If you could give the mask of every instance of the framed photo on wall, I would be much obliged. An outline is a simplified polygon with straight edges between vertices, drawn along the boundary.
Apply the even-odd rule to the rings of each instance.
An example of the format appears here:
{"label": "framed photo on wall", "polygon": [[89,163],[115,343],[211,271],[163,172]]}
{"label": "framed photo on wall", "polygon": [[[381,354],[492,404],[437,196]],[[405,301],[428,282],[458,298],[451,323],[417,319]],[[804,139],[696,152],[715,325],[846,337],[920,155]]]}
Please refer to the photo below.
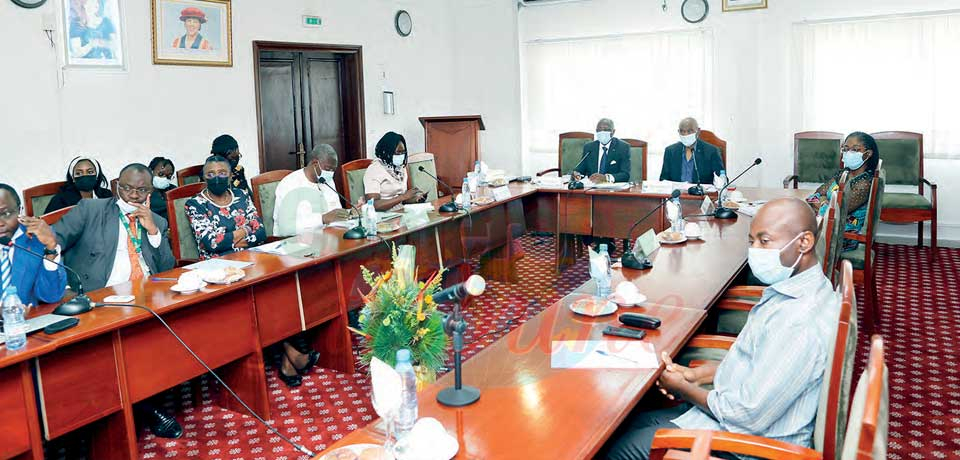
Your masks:
{"label": "framed photo on wall", "polygon": [[154,64],[214,66],[232,66],[232,29],[231,4],[229,0],[152,0],[152,39]]}
{"label": "framed photo on wall", "polygon": [[122,20],[119,0],[63,0],[63,8],[65,44],[64,48],[66,65],[69,67],[84,68],[123,69],[125,65],[122,32]]}
{"label": "framed photo on wall", "polygon": [[732,11],[748,10],[757,9],[762,9],[767,8],[767,0],[723,0],[722,7],[723,12]]}

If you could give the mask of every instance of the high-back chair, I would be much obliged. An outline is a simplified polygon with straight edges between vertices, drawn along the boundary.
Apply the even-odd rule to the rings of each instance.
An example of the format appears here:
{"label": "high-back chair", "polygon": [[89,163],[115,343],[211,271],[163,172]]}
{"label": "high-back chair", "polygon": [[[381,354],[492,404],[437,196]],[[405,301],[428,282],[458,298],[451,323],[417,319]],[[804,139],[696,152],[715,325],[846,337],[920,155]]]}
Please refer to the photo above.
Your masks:
{"label": "high-back chair", "polygon": [[69,206],[52,212],[45,214],[40,217],[44,222],[51,226],[56,223],[65,215],[76,206]]}
{"label": "high-back chair", "polygon": [[177,171],[176,173],[178,185],[180,187],[190,184],[202,182],[202,174],[203,164],[184,168]]}
{"label": "high-back chair", "polygon": [[[935,261],[937,254],[937,185],[924,177],[923,154],[923,135],[919,133],[894,131],[872,133],[878,145],[881,158],[885,161],[888,184],[917,186],[918,193],[884,192],[882,196],[882,210],[881,221],[897,223],[918,223],[918,246],[922,247],[924,236],[923,228],[925,221],[931,221],[931,261]],[[930,190],[930,195],[925,195],[925,184]]]}
{"label": "high-back chair", "polygon": [[255,176],[250,181],[253,202],[263,222],[267,236],[272,238],[274,227],[274,210],[276,203],[276,189],[280,181],[293,171],[287,170],[275,170]]}
{"label": "high-back chair", "polygon": [[166,192],[170,235],[171,247],[178,266],[196,262],[199,258],[199,252],[196,239],[185,210],[185,202],[199,193],[205,186],[203,182],[199,182],[175,188]]}
{"label": "high-back chair", "polygon": [[836,284],[840,258],[843,245],[843,235],[847,220],[847,208],[848,202],[844,198],[848,192],[849,185],[848,181],[849,171],[843,171],[839,179],[838,189],[831,199],[827,214],[822,223],[821,230],[818,240],[818,252],[825,275]]}
{"label": "high-back chair", "polygon": [[421,166],[430,174],[437,178],[436,166],[434,154],[425,152],[409,155],[407,162],[407,172],[408,188],[414,187],[427,193],[427,201],[433,201],[439,198],[437,181],[425,173],[418,170]]}
{"label": "high-back chair", "polygon": [[559,134],[558,151],[558,167],[545,170],[537,173],[537,177],[553,172],[557,172],[559,176],[570,174],[575,168],[582,158],[584,145],[594,140],[594,133],[586,132],[567,132]]}
{"label": "high-back chair", "polygon": [[[658,430],[653,440],[650,459],[662,459],[672,449],[696,450],[687,458],[708,458],[709,451],[719,451],[772,459],[817,459],[838,460],[844,442],[850,386],[855,362],[857,330],[856,305],[852,268],[849,262],[844,262],[841,270],[840,297],[840,309],[832,348],[828,348],[828,354],[822,382],[813,438],[814,449],[752,435],[702,430]],[[734,338],[718,336],[696,336],[688,345],[695,345],[732,346]],[[671,455],[675,459],[681,455]]]}
{"label": "high-back chair", "polygon": [[639,183],[646,179],[648,146],[647,142],[642,140],[625,138],[621,140],[630,145],[630,154],[631,168],[629,181],[633,183]]}
{"label": "high-back chair", "polygon": [[116,195],[117,197],[118,189],[117,191],[118,187],[119,178],[115,178],[110,181],[110,185],[111,191],[115,197]]}
{"label": "high-back chair", "polygon": [[783,181],[783,187],[788,188],[790,183],[793,182],[793,188],[797,190],[799,182],[820,184],[832,178],[837,169],[837,165],[841,163],[841,155],[840,148],[843,138],[843,134],[835,132],[821,131],[805,131],[794,134],[794,165],[793,174],[786,177]]}
{"label": "high-back chair", "polygon": [[67,183],[64,181],[47,183],[24,189],[22,193],[23,195],[25,211],[26,215],[34,217],[44,214],[46,208],[56,193]]}
{"label": "high-back chair", "polygon": [[867,365],[859,380],[850,409],[850,418],[842,453],[842,460],[872,460],[887,459],[886,452],[888,440],[889,406],[888,375],[884,357],[884,347],[882,337],[874,334],[871,339],[871,346]]}
{"label": "high-back chair", "polygon": [[724,168],[727,168],[727,142],[719,138],[716,134],[709,130],[701,130],[698,137],[699,139],[712,145],[719,149]]}
{"label": "high-back chair", "polygon": [[365,188],[363,182],[364,175],[366,170],[374,160],[372,159],[359,159],[344,163],[341,167],[341,188],[342,192],[349,201],[348,205],[355,205],[357,201],[365,196]]}
{"label": "high-back chair", "polygon": [[840,256],[844,260],[850,260],[854,269],[854,280],[864,285],[865,303],[865,315],[864,322],[868,331],[872,332],[874,327],[880,324],[880,307],[876,283],[876,256],[874,248],[876,233],[882,211],[882,200],[885,184],[884,160],[880,160],[873,178],[867,208],[866,220],[862,234],[851,232],[844,232],[844,238],[859,241],[859,246],[854,250],[842,252]]}

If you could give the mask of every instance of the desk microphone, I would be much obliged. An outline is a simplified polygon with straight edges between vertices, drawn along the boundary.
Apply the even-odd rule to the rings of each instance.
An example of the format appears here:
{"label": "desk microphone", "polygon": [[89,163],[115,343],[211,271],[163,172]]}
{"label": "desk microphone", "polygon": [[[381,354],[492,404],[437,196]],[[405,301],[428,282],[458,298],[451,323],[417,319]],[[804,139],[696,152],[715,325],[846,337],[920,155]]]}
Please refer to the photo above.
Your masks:
{"label": "desk microphone", "polygon": [[452,199],[439,207],[439,212],[454,213],[459,211],[456,205],[453,201],[455,195],[452,188],[446,183],[437,177],[426,170],[424,166],[420,165],[418,168],[419,171],[427,175],[446,188],[448,192]]}
{"label": "desk microphone", "polygon": [[21,245],[14,243],[10,237],[5,236],[0,238],[0,245],[7,246],[11,246],[30,254],[55,264],[63,268],[74,275],[77,279],[77,295],[71,299],[61,304],[53,310],[53,314],[75,316],[89,311],[93,308],[93,304],[90,298],[84,294],[81,277],[77,272],[65,264],[55,261],[47,259],[42,255],[35,252]]}
{"label": "desk microphone", "polygon": [[480,390],[475,387],[463,385],[462,376],[462,352],[465,346],[464,333],[467,328],[467,324],[462,314],[459,301],[470,296],[478,296],[484,292],[486,285],[485,279],[477,275],[473,275],[464,282],[443,290],[433,295],[432,298],[435,303],[454,303],[454,309],[452,313],[445,316],[443,324],[445,333],[453,337],[454,365],[454,386],[439,391],[436,398],[439,403],[451,407],[462,407],[475,403],[480,397]]}
{"label": "desk microphone", "polygon": [[721,199],[722,193],[733,183],[748,171],[762,162],[762,158],[757,157],[752,164],[732,180],[727,182],[718,192],[718,206],[714,213],[714,217],[718,219],[729,219],[736,218],[737,214],[732,210],[724,207]]}
{"label": "desk microphone", "polygon": [[432,295],[432,299],[434,303],[441,304],[453,302],[458,302],[470,296],[479,296],[485,291],[486,283],[484,278],[478,275],[472,275],[464,282],[455,285],[440,291]]}
{"label": "desk microphone", "polygon": [[[696,177],[696,185],[688,188],[688,194],[696,196],[704,196],[704,191],[701,182],[701,178],[699,172],[697,163],[696,148],[696,143],[693,143],[692,158],[694,169],[694,173]],[[685,154],[685,152],[681,152],[681,154]]]}
{"label": "desk microphone", "polygon": [[344,239],[362,239],[366,237],[366,232],[362,224],[362,214],[360,210],[343,195],[330,185],[324,177],[319,177],[318,182],[326,186],[344,200],[353,210],[357,212],[358,220],[358,226],[347,231],[343,236]]}
{"label": "desk microphone", "polygon": [[[622,266],[631,269],[640,270],[652,268],[652,262],[648,259],[638,260],[632,250],[625,252],[621,258],[621,262]],[[637,226],[648,218],[664,206],[668,199],[663,199],[660,204],[632,225],[627,235],[627,240],[631,240],[633,232]],[[679,198],[681,192],[677,188],[671,193],[670,200]]]}
{"label": "desk microphone", "polygon": [[583,163],[586,158],[589,157],[589,154],[583,156],[579,162],[575,165],[571,173],[571,180],[568,185],[568,190],[580,190],[584,189],[583,183],[579,180],[574,180],[574,174],[579,166]]}

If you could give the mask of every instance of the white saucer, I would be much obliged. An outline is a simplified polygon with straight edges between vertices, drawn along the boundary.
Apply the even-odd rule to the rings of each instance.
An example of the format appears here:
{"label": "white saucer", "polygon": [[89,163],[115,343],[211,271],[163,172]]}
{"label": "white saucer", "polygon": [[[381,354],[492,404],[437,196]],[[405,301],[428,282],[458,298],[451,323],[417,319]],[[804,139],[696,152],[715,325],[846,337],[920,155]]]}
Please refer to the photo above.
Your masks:
{"label": "white saucer", "polygon": [[665,240],[661,238],[659,234],[657,236],[657,240],[662,244],[672,245],[679,244],[683,243],[687,241],[687,237],[685,235],[681,240],[671,241]]}
{"label": "white saucer", "polygon": [[199,288],[190,290],[183,289],[179,284],[172,285],[170,289],[178,293],[183,294],[191,294],[197,292],[208,284],[205,282],[201,282]]}
{"label": "white saucer", "polygon": [[[609,315],[615,313],[618,308],[616,303],[597,297],[591,297],[572,302],[570,305],[570,309],[576,314],[593,317]],[[598,303],[602,303],[604,304],[597,307]]]}

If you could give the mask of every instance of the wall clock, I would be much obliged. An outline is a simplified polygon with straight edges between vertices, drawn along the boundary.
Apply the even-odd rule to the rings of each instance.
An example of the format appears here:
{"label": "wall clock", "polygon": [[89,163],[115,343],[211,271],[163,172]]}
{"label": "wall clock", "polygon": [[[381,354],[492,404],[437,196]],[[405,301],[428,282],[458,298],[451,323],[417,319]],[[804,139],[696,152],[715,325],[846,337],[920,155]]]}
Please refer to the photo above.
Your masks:
{"label": "wall clock", "polygon": [[404,37],[406,37],[410,35],[412,31],[412,19],[409,13],[405,10],[399,10],[395,16],[395,27],[398,34]]}
{"label": "wall clock", "polygon": [[24,8],[36,8],[43,5],[48,0],[12,0],[14,4]]}
{"label": "wall clock", "polygon": [[706,0],[684,0],[681,7],[681,12],[683,19],[689,23],[699,23],[705,19],[709,10],[709,6]]}

